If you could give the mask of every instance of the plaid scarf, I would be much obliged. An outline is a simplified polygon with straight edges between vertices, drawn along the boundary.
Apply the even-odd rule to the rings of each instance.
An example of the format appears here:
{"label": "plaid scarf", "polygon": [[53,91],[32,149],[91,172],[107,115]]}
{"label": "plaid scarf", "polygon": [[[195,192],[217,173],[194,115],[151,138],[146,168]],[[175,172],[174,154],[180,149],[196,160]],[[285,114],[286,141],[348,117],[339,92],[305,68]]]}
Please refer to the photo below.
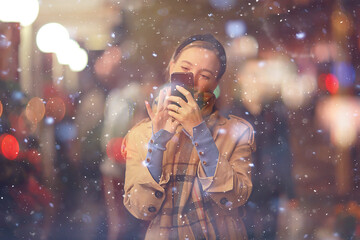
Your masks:
{"label": "plaid scarf", "polygon": [[[160,228],[161,238],[168,239],[214,239],[217,234],[216,224],[211,218],[213,214],[210,207],[208,207],[210,203],[203,191],[197,175],[197,170],[199,162],[199,158],[197,152],[188,136],[182,130],[180,126],[175,135],[169,142],[163,158],[163,174],[170,174],[170,179],[166,186],[165,192],[166,196],[164,203],[160,212]],[[194,98],[199,102],[203,102],[201,112],[205,121],[213,111],[215,102],[215,96],[211,93],[195,93]],[[209,128],[212,131],[215,124],[214,122]]]}

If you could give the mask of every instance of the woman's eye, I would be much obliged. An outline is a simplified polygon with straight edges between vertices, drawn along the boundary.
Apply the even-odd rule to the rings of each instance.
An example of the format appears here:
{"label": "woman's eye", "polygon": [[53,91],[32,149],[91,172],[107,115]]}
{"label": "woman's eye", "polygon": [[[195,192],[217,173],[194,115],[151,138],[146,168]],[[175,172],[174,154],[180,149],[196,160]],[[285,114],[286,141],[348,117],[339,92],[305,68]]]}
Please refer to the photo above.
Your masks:
{"label": "woman's eye", "polygon": [[183,71],[189,71],[190,69],[190,68],[182,66],[183,67],[181,67]]}
{"label": "woman's eye", "polygon": [[201,75],[202,77],[203,78],[207,80],[210,80],[210,77],[205,75]]}

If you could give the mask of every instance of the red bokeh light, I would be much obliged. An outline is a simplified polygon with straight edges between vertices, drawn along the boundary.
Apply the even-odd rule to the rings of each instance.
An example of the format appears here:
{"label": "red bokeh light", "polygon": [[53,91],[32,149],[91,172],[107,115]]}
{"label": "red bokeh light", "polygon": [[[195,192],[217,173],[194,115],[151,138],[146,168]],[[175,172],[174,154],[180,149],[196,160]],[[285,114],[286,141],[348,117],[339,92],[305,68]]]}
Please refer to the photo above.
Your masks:
{"label": "red bokeh light", "polygon": [[332,74],[327,74],[325,80],[326,89],[332,94],[338,93],[337,92],[339,88],[339,82],[337,78]]}
{"label": "red bokeh light", "polygon": [[16,138],[13,136],[9,134],[4,134],[0,136],[0,140],[1,152],[6,158],[12,160],[16,159],[19,153],[19,144]]}
{"label": "red bokeh light", "polygon": [[124,163],[125,162],[125,158],[122,155],[122,148],[123,138],[112,138],[108,143],[106,149],[107,154],[109,158],[114,160],[118,162]]}
{"label": "red bokeh light", "polygon": [[326,80],[327,74],[323,74],[325,73],[321,74],[320,74],[318,78],[318,85],[321,90],[327,90],[326,85]]}

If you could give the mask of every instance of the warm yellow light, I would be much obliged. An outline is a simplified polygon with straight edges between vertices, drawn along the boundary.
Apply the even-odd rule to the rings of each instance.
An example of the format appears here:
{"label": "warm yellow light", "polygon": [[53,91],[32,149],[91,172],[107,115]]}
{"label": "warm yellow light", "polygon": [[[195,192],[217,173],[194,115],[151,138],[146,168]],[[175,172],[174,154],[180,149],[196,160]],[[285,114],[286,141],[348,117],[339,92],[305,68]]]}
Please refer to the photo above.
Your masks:
{"label": "warm yellow light", "polygon": [[79,72],[83,70],[87,65],[88,61],[88,57],[87,53],[84,49],[80,48],[75,52],[73,54],[73,58],[72,56],[71,61],[69,64],[70,69],[75,72]]}
{"label": "warm yellow light", "polygon": [[53,53],[57,52],[59,48],[61,48],[62,45],[69,40],[69,33],[65,27],[60,24],[56,23],[50,23],[43,25],[39,30],[36,37],[36,42],[39,49],[43,52],[47,52],[47,53],[51,52]]}
{"label": "warm yellow light", "polygon": [[0,20],[4,22],[19,22],[23,26],[27,26],[32,24],[36,19],[38,15],[39,11],[39,4],[38,0],[0,0]]}
{"label": "warm yellow light", "polygon": [[70,39],[67,40],[67,41],[58,46],[58,48],[56,51],[56,55],[59,63],[65,65],[70,64],[74,55],[80,48],[79,44],[74,40]]}

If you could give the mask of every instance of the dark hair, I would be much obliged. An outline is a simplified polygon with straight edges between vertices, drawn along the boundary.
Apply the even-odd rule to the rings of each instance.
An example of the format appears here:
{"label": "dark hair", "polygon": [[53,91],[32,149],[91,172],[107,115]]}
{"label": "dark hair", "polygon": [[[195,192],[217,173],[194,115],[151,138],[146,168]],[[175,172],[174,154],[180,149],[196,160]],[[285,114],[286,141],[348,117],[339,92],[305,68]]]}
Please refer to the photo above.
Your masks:
{"label": "dark hair", "polygon": [[204,44],[200,45],[198,45],[199,47],[206,48],[210,50],[215,50],[217,56],[220,63],[220,68],[219,72],[217,76],[217,80],[221,78],[225,72],[226,68],[226,55],[225,50],[222,44],[211,34],[200,34],[198,35],[194,35],[187,38],[178,46],[174,53],[173,58],[175,60],[176,60],[182,50],[189,45],[194,42],[204,42]]}

